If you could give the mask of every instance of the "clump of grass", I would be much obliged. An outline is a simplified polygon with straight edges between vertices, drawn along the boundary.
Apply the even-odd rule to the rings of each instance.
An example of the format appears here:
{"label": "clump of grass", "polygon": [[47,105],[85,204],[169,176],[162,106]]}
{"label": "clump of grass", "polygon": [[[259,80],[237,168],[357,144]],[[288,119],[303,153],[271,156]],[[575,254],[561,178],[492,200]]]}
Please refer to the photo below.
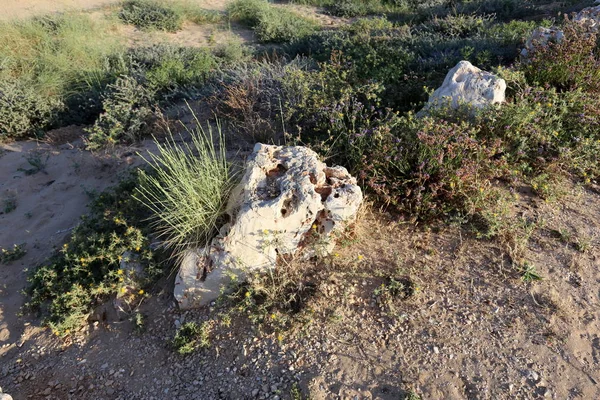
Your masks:
{"label": "clump of grass", "polygon": [[291,41],[308,35],[315,31],[317,27],[315,22],[290,11],[272,6],[266,0],[236,0],[229,5],[227,10],[230,19],[238,21],[254,29],[258,40],[262,42],[267,42],[278,43]]}
{"label": "clump of grass", "polygon": [[33,175],[39,172],[43,172],[47,174],[46,169],[47,162],[49,158],[49,154],[44,155],[42,151],[34,151],[26,156],[26,159],[31,168],[24,169],[20,168],[17,170],[23,172],[27,175]]}
{"label": "clump of grass", "polygon": [[191,353],[200,348],[206,348],[210,346],[210,333],[212,328],[210,323],[206,322],[201,324],[194,322],[187,322],[182,325],[177,332],[172,342],[173,346],[180,355],[186,355]]}
{"label": "clump of grass", "polygon": [[211,127],[206,132],[196,118],[196,129],[187,129],[192,142],[178,144],[170,131],[165,143],[157,143],[158,153],[150,155],[148,161],[153,170],[152,175],[142,172],[143,182],[134,196],[153,213],[154,225],[167,246],[177,254],[188,248],[204,245],[216,231],[219,219],[224,215],[227,199],[235,183],[236,175],[227,159],[224,139],[219,124],[215,138]]}

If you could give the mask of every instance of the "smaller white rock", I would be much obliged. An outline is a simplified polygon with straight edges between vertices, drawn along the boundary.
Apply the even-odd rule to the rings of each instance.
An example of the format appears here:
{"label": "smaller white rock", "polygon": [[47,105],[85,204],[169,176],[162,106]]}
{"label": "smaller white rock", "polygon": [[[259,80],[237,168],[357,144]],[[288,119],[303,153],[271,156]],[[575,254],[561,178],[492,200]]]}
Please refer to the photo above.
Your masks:
{"label": "smaller white rock", "polygon": [[9,394],[3,393],[0,392],[0,400],[13,400],[13,399]]}
{"label": "smaller white rock", "polygon": [[561,29],[554,27],[549,28],[541,27],[537,27],[531,34],[527,40],[525,44],[525,48],[521,52],[522,60],[526,60],[529,54],[533,52],[536,48],[545,47],[547,46],[549,42],[553,42],[560,43],[564,38],[564,33]]}
{"label": "smaller white rock", "polygon": [[441,87],[436,90],[430,97],[429,101],[421,113],[431,108],[435,108],[447,106],[455,108],[465,104],[477,109],[480,109],[495,104],[503,103],[505,99],[506,82],[502,79],[489,72],[484,71],[474,66],[468,61],[460,61],[457,65],[448,72]]}
{"label": "smaller white rock", "polygon": [[595,7],[591,7],[585,8],[578,13],[574,16],[573,20],[583,25],[591,32],[597,32],[600,28],[600,5]]}

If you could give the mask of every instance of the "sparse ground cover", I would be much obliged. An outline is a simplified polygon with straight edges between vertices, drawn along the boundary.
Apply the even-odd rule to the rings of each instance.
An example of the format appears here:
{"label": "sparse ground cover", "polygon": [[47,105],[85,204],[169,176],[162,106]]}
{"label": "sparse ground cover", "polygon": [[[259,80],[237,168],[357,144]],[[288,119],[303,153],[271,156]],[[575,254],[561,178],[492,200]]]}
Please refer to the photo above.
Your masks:
{"label": "sparse ground cover", "polygon": [[[275,4],[259,0],[236,0],[212,12],[194,3],[135,0],[102,9],[101,19],[82,12],[6,23],[0,38],[3,67],[0,71],[0,135],[6,143],[0,157],[2,168],[0,269],[10,284],[0,288],[0,357],[7,360],[0,370],[0,386],[16,398],[361,398],[596,398],[599,393],[598,299],[600,142],[597,34],[584,31],[557,13],[580,9],[592,2],[504,1],[303,1]],[[309,260],[282,259],[277,271],[240,282],[208,308],[178,312],[171,298],[173,255],[189,246],[203,244],[214,232],[230,186],[229,161],[256,141],[308,145],[329,162],[347,166],[370,197],[357,226],[342,237],[333,255]],[[36,213],[34,187],[49,188],[59,181],[73,192],[82,158],[60,173],[56,163],[63,154],[77,154],[89,163],[144,163],[134,152],[148,149],[155,168],[122,181],[114,190],[95,195],[87,216],[77,225],[73,214],[48,245],[33,233],[57,228]],[[507,103],[475,115],[468,109],[442,109],[423,117],[414,116],[451,67],[464,59],[507,80]],[[251,28],[256,42],[204,48],[168,44],[132,46],[122,34],[132,28],[140,35],[176,35],[190,25],[210,24],[225,33],[234,22]],[[517,58],[525,37],[537,26],[561,25],[567,39],[537,51],[524,63]],[[47,145],[13,165],[20,144],[11,141],[30,137],[68,145]],[[220,121],[218,135],[206,134],[191,111]],[[16,313],[24,302],[41,316],[23,325]],[[328,17],[303,17],[298,3]],[[162,232],[174,244],[164,249],[156,246]],[[202,169],[185,154],[204,154]],[[54,201],[55,192],[47,190],[39,201]],[[8,225],[22,228],[26,235],[14,235]],[[104,188],[114,174],[93,184]],[[58,337],[39,329],[40,320]],[[144,279],[133,280],[136,269],[144,272]],[[140,139],[157,134],[157,143]],[[31,282],[25,288],[25,265]]]}

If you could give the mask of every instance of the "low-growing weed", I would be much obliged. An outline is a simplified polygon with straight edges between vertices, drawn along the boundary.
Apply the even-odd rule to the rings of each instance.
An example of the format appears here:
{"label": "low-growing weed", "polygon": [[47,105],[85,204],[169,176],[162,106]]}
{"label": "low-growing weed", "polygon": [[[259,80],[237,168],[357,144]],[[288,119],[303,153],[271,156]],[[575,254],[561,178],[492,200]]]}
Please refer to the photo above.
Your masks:
{"label": "low-growing weed", "polygon": [[536,281],[543,280],[542,276],[538,273],[536,267],[532,264],[526,261],[519,267],[519,271],[521,275],[521,279],[526,283],[530,283]]}
{"label": "low-growing weed", "polygon": [[186,322],[178,329],[174,338],[172,344],[176,351],[181,355],[187,355],[201,348],[208,348],[210,345],[210,335],[212,330],[212,326],[210,322],[205,322],[201,324],[194,322]]}
{"label": "low-growing weed", "polygon": [[2,197],[2,201],[0,210],[0,214],[7,214],[13,211],[17,208],[17,202],[16,195],[14,195],[14,194],[10,192],[3,196]]}
{"label": "low-growing weed", "polygon": [[139,334],[143,333],[146,329],[146,316],[137,310],[136,312],[134,312],[130,319],[133,325],[133,330],[138,334]]}
{"label": "low-growing weed", "polygon": [[[140,295],[141,287],[163,273],[157,261],[156,253],[149,248],[148,230],[143,222],[149,216],[144,208],[130,195],[139,184],[139,175],[133,175],[125,179],[114,188],[98,195],[90,206],[90,214],[84,217],[72,233],[69,241],[51,257],[30,272],[28,279],[26,310],[39,312],[43,315],[45,323],[57,334],[63,336],[76,331],[83,326],[93,309],[112,295],[132,304]],[[134,254],[144,270],[144,277],[134,276],[120,267],[125,254]]]}
{"label": "low-growing weed", "polygon": [[316,292],[316,285],[307,278],[307,271],[293,262],[283,261],[276,269],[265,274],[254,274],[248,277],[247,282],[240,284],[232,290],[230,294],[226,295],[226,300],[231,303],[232,311],[246,315],[252,322],[261,326],[266,326],[277,329],[288,328],[295,314],[299,313],[304,307],[306,303]]}
{"label": "low-growing weed", "polygon": [[575,247],[578,251],[582,253],[586,253],[591,247],[592,243],[592,238],[590,237],[584,236],[581,236],[577,237],[574,243]]}
{"label": "low-growing weed", "polygon": [[13,261],[15,261],[23,257],[27,254],[27,250],[25,248],[25,244],[14,244],[12,248],[8,249],[0,248],[0,264],[7,264]]}
{"label": "low-growing weed", "polygon": [[23,172],[27,175],[33,175],[39,172],[43,172],[47,174],[45,170],[50,154],[45,154],[41,151],[33,151],[27,155],[26,159],[31,168],[24,169],[20,168],[17,170]]}

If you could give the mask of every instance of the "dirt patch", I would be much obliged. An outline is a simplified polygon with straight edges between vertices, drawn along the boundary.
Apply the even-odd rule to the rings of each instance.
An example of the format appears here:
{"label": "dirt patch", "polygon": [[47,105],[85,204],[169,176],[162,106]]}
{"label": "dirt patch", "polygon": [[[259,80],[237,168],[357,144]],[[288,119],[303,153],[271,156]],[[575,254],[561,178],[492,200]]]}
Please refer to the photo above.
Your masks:
{"label": "dirt patch", "polygon": [[[0,21],[5,20],[21,19],[43,14],[88,10],[116,4],[122,2],[122,0],[4,0],[2,5],[4,10],[0,16]],[[226,0],[193,0],[206,9],[219,10],[224,10],[228,1]]]}

